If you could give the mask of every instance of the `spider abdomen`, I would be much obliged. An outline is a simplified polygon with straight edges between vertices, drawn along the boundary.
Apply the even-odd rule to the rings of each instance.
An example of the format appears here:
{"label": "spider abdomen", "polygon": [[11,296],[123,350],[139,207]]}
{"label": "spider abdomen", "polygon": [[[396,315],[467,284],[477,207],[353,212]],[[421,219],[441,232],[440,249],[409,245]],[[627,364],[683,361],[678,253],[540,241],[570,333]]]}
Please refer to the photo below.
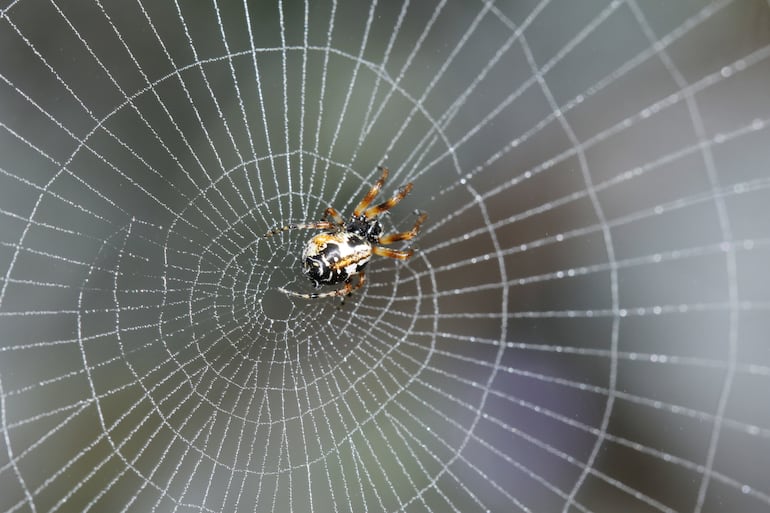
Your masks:
{"label": "spider abdomen", "polygon": [[355,233],[345,232],[335,232],[333,233],[322,233],[315,236],[308,241],[303,252],[303,272],[313,283],[314,287],[318,287],[322,284],[329,285],[344,282],[354,275],[361,272],[372,257],[372,246],[366,239]]}

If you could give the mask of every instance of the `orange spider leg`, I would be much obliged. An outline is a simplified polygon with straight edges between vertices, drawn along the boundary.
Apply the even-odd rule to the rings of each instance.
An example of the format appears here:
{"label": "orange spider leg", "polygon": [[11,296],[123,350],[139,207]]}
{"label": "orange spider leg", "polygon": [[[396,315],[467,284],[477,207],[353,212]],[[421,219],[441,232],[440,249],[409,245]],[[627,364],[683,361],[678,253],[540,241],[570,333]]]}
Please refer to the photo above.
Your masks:
{"label": "orange spider leg", "polygon": [[390,234],[384,236],[380,238],[379,243],[382,245],[388,245],[394,242],[405,240],[410,240],[417,235],[422,224],[427,217],[427,213],[422,213],[417,219],[413,227],[410,231]]}
{"label": "orange spider leg", "polygon": [[380,191],[388,175],[388,169],[382,166],[377,167],[382,170],[382,175],[372,187],[366,195],[360,202],[353,212],[353,217],[358,217],[371,203]]}
{"label": "orange spider leg", "polygon": [[358,276],[359,276],[358,282],[354,289],[351,290],[357,290],[361,288],[364,284],[366,280],[366,276],[364,271],[361,271]]}
{"label": "orange spider leg", "polygon": [[341,300],[340,309],[345,303],[345,298],[351,295],[353,291],[361,288],[364,284],[366,280],[365,272],[361,271],[358,276],[359,276],[358,282],[355,287],[350,289],[347,294],[343,295]]}
{"label": "orange spider leg", "polygon": [[392,208],[404,198],[411,190],[414,184],[410,182],[403,186],[393,197],[378,205],[368,208],[364,213],[365,217],[368,219],[375,217]]}
{"label": "orange spider leg", "polygon": [[380,256],[402,260],[406,260],[410,258],[413,254],[413,250],[410,249],[405,251],[394,250],[377,246],[372,246],[372,253]]}
{"label": "orange spider leg", "polygon": [[328,207],[321,218],[325,220],[330,217],[335,224],[341,226],[345,224],[344,220],[340,213],[332,207]]}

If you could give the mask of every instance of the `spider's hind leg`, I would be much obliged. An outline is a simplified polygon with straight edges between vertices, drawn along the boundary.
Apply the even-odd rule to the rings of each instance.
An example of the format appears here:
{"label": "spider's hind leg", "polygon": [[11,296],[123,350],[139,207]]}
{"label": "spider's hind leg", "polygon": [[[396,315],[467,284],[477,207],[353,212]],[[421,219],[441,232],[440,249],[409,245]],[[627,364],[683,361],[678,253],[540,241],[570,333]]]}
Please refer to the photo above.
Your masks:
{"label": "spider's hind leg", "polygon": [[365,284],[366,279],[364,271],[361,271],[358,276],[358,281],[355,287],[351,287],[350,291],[346,295],[342,295],[340,303],[338,308],[342,308],[344,306],[346,298],[352,295],[353,291],[361,288]]}
{"label": "spider's hind leg", "polygon": [[344,303],[344,298],[363,286],[365,282],[365,275],[362,271],[359,275],[358,281],[355,286],[352,283],[352,279],[348,278],[345,282],[345,284],[342,288],[325,292],[317,293],[301,293],[288,290],[289,289],[280,288],[277,290],[289,296],[302,298],[305,299],[316,299],[320,298],[342,296]]}

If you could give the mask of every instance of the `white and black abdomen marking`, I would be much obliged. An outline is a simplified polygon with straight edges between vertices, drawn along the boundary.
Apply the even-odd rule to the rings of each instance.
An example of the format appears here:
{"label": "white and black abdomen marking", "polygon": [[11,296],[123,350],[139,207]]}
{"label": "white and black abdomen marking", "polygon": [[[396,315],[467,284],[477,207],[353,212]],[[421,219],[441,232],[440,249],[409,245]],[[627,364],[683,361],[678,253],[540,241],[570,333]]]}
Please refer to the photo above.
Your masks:
{"label": "white and black abdomen marking", "polygon": [[345,281],[365,268],[372,255],[372,246],[366,239],[357,234],[348,232],[339,232],[335,233],[321,233],[309,240],[303,252],[303,273],[308,276],[316,288],[322,285],[331,285]]}

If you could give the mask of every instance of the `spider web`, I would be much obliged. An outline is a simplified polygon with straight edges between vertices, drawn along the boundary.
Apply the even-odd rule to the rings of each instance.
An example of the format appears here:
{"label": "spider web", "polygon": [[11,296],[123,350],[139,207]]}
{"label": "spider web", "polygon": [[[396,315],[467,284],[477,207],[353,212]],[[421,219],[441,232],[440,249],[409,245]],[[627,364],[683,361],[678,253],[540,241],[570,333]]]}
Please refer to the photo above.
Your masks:
{"label": "spider web", "polygon": [[[16,0],[0,9],[0,511],[310,511],[486,511],[643,512],[767,511],[770,507],[770,355],[768,351],[770,220],[770,8],[767,1],[549,1],[193,2]],[[411,180],[414,192],[381,219],[387,232],[408,230],[418,209],[430,213],[418,239],[392,248],[412,247],[416,253],[407,263],[376,257],[369,266],[367,285],[346,301],[290,299],[276,289],[310,291],[297,259],[311,231],[293,231],[263,240],[268,228],[318,218],[329,205],[348,215],[378,176],[377,164],[391,168],[383,196]]]}

